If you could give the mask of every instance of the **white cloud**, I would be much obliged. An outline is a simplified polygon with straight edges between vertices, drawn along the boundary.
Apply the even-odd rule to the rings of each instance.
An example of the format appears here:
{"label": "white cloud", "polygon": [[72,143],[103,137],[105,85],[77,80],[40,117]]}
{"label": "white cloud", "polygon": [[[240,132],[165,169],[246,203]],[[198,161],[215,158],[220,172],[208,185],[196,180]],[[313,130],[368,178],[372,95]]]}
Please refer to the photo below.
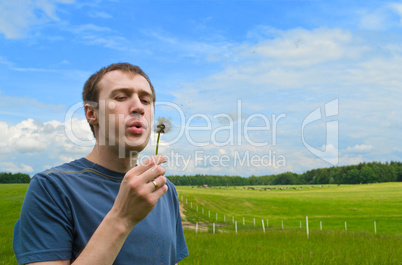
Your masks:
{"label": "white cloud", "polygon": [[19,152],[28,154],[29,153],[34,153],[46,150],[48,146],[46,142],[35,138],[37,138],[38,137],[31,138],[24,137],[17,139],[14,143],[14,149]]}
{"label": "white cloud", "polygon": [[371,145],[367,145],[363,144],[361,145],[356,145],[352,147],[349,146],[345,151],[347,153],[357,153],[359,154],[366,153],[372,150],[373,147]]}
{"label": "white cloud", "polygon": [[362,155],[352,156],[347,155],[340,157],[339,165],[341,166],[346,165],[356,165],[360,163],[362,163],[366,161],[363,157]]}
{"label": "white cloud", "polygon": [[74,26],[76,27],[71,27],[71,32],[78,34],[86,32],[110,32],[111,30],[111,29],[107,27],[103,27],[97,26],[93,24],[84,24],[86,25]]}
{"label": "white cloud", "polygon": [[[211,61],[222,60],[227,60],[231,56],[230,51],[231,44],[223,40],[220,36],[216,36],[216,37],[207,41],[203,40],[182,39],[165,32],[157,31],[153,29],[145,29],[141,32],[146,36],[148,36],[154,40],[157,40],[147,43],[145,47],[148,50],[151,46],[153,51],[160,49],[180,57],[180,58],[184,57],[197,58],[206,58]],[[170,60],[175,59],[173,58],[169,57]]]}
{"label": "white cloud", "polygon": [[14,172],[19,170],[23,172],[30,172],[42,170],[44,166],[50,163],[54,165],[66,162],[69,159],[76,159],[87,154],[92,150],[91,146],[81,146],[74,143],[75,139],[87,140],[93,144],[93,137],[86,120],[81,120],[75,119],[72,131],[76,138],[72,139],[68,138],[65,131],[65,126],[71,122],[65,122],[53,121],[43,122],[32,119],[28,119],[11,126],[4,122],[0,122],[0,136],[2,140],[0,157],[2,161],[10,161],[3,165],[7,166],[8,170]]}
{"label": "white cloud", "polygon": [[389,6],[390,9],[400,16],[400,25],[402,25],[402,4],[400,3],[390,3]]}
{"label": "white cloud", "polygon": [[[1,0],[0,11],[0,33],[4,34],[7,39],[17,39],[26,37],[31,30],[36,26],[48,24],[51,22],[55,22],[59,23],[60,29],[64,31],[73,33],[76,37],[74,40],[88,45],[97,45],[118,50],[130,50],[132,46],[126,38],[117,34],[111,35],[112,30],[107,27],[103,27],[92,24],[72,25],[67,21],[63,21],[58,15],[61,4],[74,4],[76,0],[43,0],[39,1],[21,0],[10,1],[6,0]],[[101,11],[97,12],[90,11],[89,17],[110,18],[111,16],[107,13]],[[23,71],[36,71],[41,72],[50,70],[45,69],[27,68],[20,68],[16,67],[12,70]],[[48,40],[57,41],[64,40],[66,37],[54,36],[43,36]],[[108,36],[104,35],[108,32]],[[79,2],[77,6],[81,5]]]}
{"label": "white cloud", "polygon": [[375,30],[379,30],[386,29],[388,25],[387,26],[386,15],[383,13],[378,11],[376,12],[363,14],[360,19],[360,27],[364,29]]}
{"label": "white cloud", "polygon": [[0,167],[1,171],[6,172],[10,172],[15,173],[17,172],[30,173],[34,171],[32,167],[21,163],[18,165],[12,162],[0,162]]}
{"label": "white cloud", "polygon": [[345,45],[351,44],[352,36],[350,32],[338,29],[332,29],[320,28],[312,31],[301,29],[296,29],[285,31],[277,31],[277,36],[273,39],[269,39],[261,41],[256,45],[240,47],[239,52],[240,58],[253,58],[274,60],[282,65],[295,66],[299,65],[304,67],[334,60],[347,56],[353,56],[354,53],[360,53],[357,49],[348,50],[344,49]]}
{"label": "white cloud", "polygon": [[91,11],[87,14],[91,17],[96,18],[101,18],[105,19],[112,18],[112,17],[113,16],[108,13],[101,11]]}
{"label": "white cloud", "polygon": [[373,30],[385,30],[394,27],[398,27],[402,26],[402,3],[394,3],[384,3],[380,6],[374,9],[367,10],[367,9],[359,11],[357,15],[360,15],[360,22],[359,26],[364,29]]}
{"label": "white cloud", "polygon": [[130,47],[129,42],[126,38],[119,36],[108,36],[93,34],[86,34],[82,36],[81,35],[79,41],[87,45],[96,45],[101,46],[112,49],[126,51],[131,49],[127,47]]}
{"label": "white cloud", "polygon": [[[309,96],[314,99],[310,92],[316,90],[320,90],[320,96],[315,98],[316,100],[329,92],[337,94],[350,88],[344,85],[343,80],[350,77],[349,72],[352,64],[365,60],[364,54],[369,50],[366,44],[361,44],[360,40],[356,40],[350,32],[337,29],[324,29],[308,30],[302,29],[279,31],[274,39],[265,40],[253,45],[240,45],[232,49],[233,56],[232,61],[227,63],[222,71],[193,82],[182,84],[182,88],[172,91],[176,101],[195,112],[205,112],[205,110],[227,111],[230,106],[236,105],[237,99],[242,99],[243,103],[253,110],[266,109],[268,105],[277,112],[279,107],[277,97],[286,97],[289,101],[300,95],[298,105],[290,104],[284,106],[293,109],[301,104],[305,104],[304,99]],[[299,44],[295,44],[298,40],[302,40]],[[282,106],[280,111],[284,111]]]}
{"label": "white cloud", "polygon": [[27,97],[11,96],[2,95],[0,90],[0,113],[13,116],[17,116],[26,117],[28,112],[30,117],[37,116],[44,116],[48,115],[48,112],[53,113],[61,112],[65,111],[65,105],[60,105],[49,103],[41,102],[35,99]]}
{"label": "white cloud", "polygon": [[9,1],[7,0],[1,0],[0,9],[0,31],[4,34],[6,38],[13,39],[21,38],[25,37],[28,32],[31,28],[33,26],[46,23],[50,21],[59,21],[59,18],[56,13],[56,6],[59,4],[70,4],[74,3],[74,0],[44,0],[40,1],[18,0]]}

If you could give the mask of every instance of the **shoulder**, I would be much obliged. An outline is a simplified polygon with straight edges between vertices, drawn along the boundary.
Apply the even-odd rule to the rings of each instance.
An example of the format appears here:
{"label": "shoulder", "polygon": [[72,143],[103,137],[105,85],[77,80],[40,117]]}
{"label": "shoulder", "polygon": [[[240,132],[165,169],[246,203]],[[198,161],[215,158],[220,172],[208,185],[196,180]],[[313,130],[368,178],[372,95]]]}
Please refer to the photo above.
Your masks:
{"label": "shoulder", "polygon": [[88,168],[88,166],[84,158],[82,158],[76,160],[53,167],[44,171],[39,174],[43,175],[47,175],[68,174],[75,174],[82,173],[82,171]]}
{"label": "shoulder", "polygon": [[71,181],[71,176],[79,176],[87,167],[82,163],[82,159],[78,159],[58,166],[53,167],[38,173],[34,175],[31,181],[30,186],[36,187],[40,186],[41,187],[48,188],[52,186],[57,188],[63,186],[67,184]]}

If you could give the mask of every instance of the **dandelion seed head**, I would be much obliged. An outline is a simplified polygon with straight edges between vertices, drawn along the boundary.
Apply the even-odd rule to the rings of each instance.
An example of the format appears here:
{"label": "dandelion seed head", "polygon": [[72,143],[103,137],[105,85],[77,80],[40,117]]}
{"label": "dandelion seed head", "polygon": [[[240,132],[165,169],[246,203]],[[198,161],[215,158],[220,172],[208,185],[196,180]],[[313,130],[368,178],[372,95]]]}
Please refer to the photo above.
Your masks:
{"label": "dandelion seed head", "polygon": [[167,133],[171,130],[172,126],[170,118],[169,119],[162,117],[158,117],[157,122],[157,124],[154,130],[157,133]]}

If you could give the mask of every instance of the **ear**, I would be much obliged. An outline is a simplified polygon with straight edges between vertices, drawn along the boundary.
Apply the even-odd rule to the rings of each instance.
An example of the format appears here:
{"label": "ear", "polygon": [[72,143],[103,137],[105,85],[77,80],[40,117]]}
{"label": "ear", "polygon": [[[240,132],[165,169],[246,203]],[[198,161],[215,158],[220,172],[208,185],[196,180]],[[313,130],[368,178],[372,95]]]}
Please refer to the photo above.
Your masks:
{"label": "ear", "polygon": [[99,123],[98,115],[98,111],[93,105],[89,104],[85,104],[84,106],[86,119],[87,119],[88,123],[94,126],[97,126]]}

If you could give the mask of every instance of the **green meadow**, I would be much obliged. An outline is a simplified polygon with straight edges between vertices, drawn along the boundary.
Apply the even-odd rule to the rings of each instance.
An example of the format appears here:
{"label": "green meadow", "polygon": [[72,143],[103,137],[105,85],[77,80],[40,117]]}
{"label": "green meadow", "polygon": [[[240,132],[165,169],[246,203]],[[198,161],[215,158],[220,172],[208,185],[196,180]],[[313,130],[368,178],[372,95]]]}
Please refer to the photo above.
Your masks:
{"label": "green meadow", "polygon": [[26,191],[28,187],[28,184],[0,184],[0,249],[0,264],[2,265],[17,264],[12,247],[12,241],[14,225],[19,217],[22,204]]}
{"label": "green meadow", "polygon": [[[253,191],[242,187],[217,187],[213,188],[177,187],[179,199],[183,206],[186,223],[185,235],[191,254],[181,264],[402,264],[402,183],[381,183],[383,184],[355,185],[275,186],[255,186]],[[309,236],[307,239],[306,216],[309,222]],[[233,222],[237,222],[237,234]],[[198,221],[198,230],[193,229]],[[215,235],[213,231],[213,223],[215,223]],[[376,221],[376,234],[373,228]],[[261,223],[264,222],[265,233]]]}
{"label": "green meadow", "polygon": [[[182,186],[177,188],[180,201],[184,204],[186,218],[190,222],[217,223],[224,229],[233,231],[233,218],[238,224],[238,228],[247,230],[254,229],[254,217],[256,221],[256,229],[262,229],[262,220],[266,222],[268,218],[269,229],[282,229],[282,221],[285,228],[300,228],[300,221],[304,230],[307,216],[308,216],[310,229],[320,229],[320,222],[323,230],[345,230],[345,221],[348,231],[374,233],[374,220],[376,223],[377,233],[395,235],[402,235],[402,183],[382,183],[380,184],[348,185],[280,186],[256,186],[254,191],[241,187],[228,187],[202,188]],[[264,188],[271,188],[271,190],[264,190]],[[245,221],[243,227],[243,217]]]}
{"label": "green meadow", "polygon": [[[253,191],[242,187],[226,187],[204,188],[178,186],[177,188],[184,215],[185,233],[190,255],[179,264],[402,264],[402,183],[380,183],[382,184],[346,185],[300,186],[255,186]],[[18,217],[28,184],[2,184],[0,188],[0,264],[16,264],[12,246],[13,227]],[[306,234],[306,215],[309,221],[309,239]],[[374,222],[376,222],[377,234],[374,233]],[[200,224],[196,234],[195,228],[196,223]],[[233,221],[237,223],[237,234]],[[213,223],[215,223],[215,233],[213,233]],[[264,222],[265,233],[263,230],[262,222]],[[347,231],[344,229],[347,222]]]}
{"label": "green meadow", "polygon": [[208,233],[197,233],[185,229],[186,240],[191,254],[179,264],[188,264],[248,264],[252,265],[261,264],[303,264],[310,265],[315,264],[319,265],[330,264],[364,264],[383,265],[402,264],[402,240],[400,236],[374,235],[355,233],[333,232],[311,232],[309,240],[302,231],[282,230],[272,230],[266,233],[256,232],[220,233],[216,234]]}

